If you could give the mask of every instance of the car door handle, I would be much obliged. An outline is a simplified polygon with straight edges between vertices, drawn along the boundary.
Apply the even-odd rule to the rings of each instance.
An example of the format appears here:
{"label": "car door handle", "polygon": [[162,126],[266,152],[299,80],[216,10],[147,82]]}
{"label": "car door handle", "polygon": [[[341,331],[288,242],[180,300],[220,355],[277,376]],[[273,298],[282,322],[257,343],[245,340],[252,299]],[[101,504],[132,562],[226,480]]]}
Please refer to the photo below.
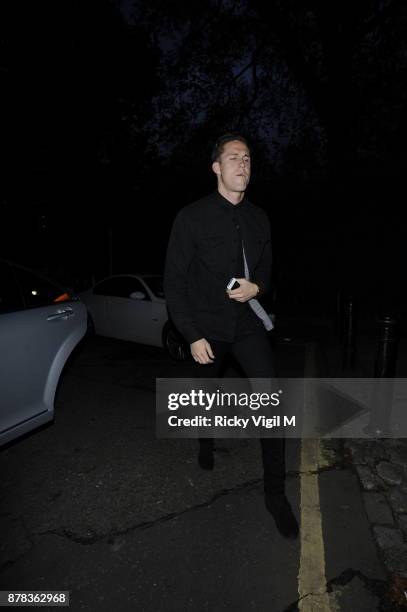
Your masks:
{"label": "car door handle", "polygon": [[69,317],[74,316],[74,311],[71,307],[67,307],[64,309],[59,310],[47,317],[47,321],[52,321],[62,319],[66,319]]}

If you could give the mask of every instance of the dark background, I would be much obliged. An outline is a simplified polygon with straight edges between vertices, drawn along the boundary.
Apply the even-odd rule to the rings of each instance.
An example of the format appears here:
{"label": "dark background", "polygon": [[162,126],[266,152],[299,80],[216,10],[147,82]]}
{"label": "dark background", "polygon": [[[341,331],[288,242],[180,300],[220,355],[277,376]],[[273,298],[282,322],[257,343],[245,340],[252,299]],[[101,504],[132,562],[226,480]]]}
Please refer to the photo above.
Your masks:
{"label": "dark background", "polygon": [[196,2],[153,0],[149,2],[96,0],[89,2],[2,3],[1,27],[2,133],[2,176],[0,200],[0,256],[43,271],[78,290],[109,273],[162,271],[169,232],[176,211],[216,187],[209,160],[212,142],[220,134],[231,129],[242,131],[253,142],[253,175],[248,196],[268,212],[272,229],[276,309],[288,313],[332,314],[339,288],[358,297],[362,311],[375,315],[383,310],[405,315],[406,282],[404,273],[406,141],[407,4],[396,0],[320,1],[203,0]]}

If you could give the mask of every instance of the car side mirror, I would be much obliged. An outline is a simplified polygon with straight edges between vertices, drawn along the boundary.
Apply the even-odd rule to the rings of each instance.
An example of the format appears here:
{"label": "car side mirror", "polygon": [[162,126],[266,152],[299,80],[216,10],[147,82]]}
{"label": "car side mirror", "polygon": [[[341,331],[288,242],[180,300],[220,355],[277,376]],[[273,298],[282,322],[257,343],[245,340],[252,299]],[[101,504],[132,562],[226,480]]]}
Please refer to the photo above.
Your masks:
{"label": "car side mirror", "polygon": [[136,292],[132,292],[129,297],[132,299],[140,300],[144,300],[146,298],[146,294],[144,292],[140,291],[134,291]]}

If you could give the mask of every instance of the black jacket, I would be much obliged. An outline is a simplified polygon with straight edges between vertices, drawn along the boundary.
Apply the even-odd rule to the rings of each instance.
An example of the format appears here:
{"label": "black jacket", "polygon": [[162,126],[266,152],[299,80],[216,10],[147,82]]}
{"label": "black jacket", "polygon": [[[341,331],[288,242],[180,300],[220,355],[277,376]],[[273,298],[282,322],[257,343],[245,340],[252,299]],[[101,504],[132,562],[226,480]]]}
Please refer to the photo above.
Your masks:
{"label": "black jacket", "polygon": [[[203,337],[233,342],[240,308],[251,310],[248,303],[243,304],[230,299],[226,292],[226,286],[231,277],[236,276],[241,268],[238,259],[240,246],[239,241],[243,242],[251,280],[259,285],[262,294],[270,289],[271,259],[270,228],[267,213],[244,198],[236,207],[217,192],[210,195],[181,209],[174,222],[168,245],[164,278],[164,289],[170,316],[178,329],[189,344]],[[261,321],[254,315],[255,325],[262,327]]]}

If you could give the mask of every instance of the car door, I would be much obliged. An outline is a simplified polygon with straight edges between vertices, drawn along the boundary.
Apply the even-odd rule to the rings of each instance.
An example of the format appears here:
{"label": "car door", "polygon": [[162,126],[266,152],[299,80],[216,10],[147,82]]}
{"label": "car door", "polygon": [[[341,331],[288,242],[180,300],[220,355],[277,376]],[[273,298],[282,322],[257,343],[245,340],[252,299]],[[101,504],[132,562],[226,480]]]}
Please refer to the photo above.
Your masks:
{"label": "car door", "polygon": [[53,418],[55,391],[63,368],[68,357],[86,331],[86,308],[81,302],[71,300],[57,285],[24,269],[0,262],[0,346],[0,443],[5,442]]}
{"label": "car door", "polygon": [[[110,335],[115,338],[137,342],[151,344],[151,331],[150,326],[152,307],[152,302],[145,288],[136,277],[123,275],[115,278],[115,285],[110,285],[110,294],[106,300],[106,318],[109,322]],[[139,298],[129,296],[139,293]]]}

